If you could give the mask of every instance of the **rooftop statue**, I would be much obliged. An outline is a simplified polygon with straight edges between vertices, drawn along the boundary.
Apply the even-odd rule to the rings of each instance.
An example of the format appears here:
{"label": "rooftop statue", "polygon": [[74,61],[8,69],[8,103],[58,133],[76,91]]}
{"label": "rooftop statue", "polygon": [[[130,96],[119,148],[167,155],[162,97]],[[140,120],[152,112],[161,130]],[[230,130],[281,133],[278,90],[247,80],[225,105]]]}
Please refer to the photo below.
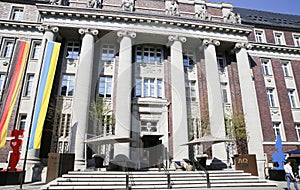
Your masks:
{"label": "rooftop statue", "polygon": [[241,18],[239,14],[233,13],[232,11],[230,12],[224,17],[224,21],[230,23],[237,24],[241,24]]}
{"label": "rooftop statue", "polygon": [[207,10],[205,5],[201,5],[199,9],[195,11],[195,16],[200,19],[203,20],[211,20],[211,15],[207,13]]}
{"label": "rooftop statue", "polygon": [[168,15],[175,16],[179,16],[179,13],[178,4],[176,0],[172,0],[170,6],[166,8],[166,14]]}
{"label": "rooftop statue", "polygon": [[99,0],[89,0],[87,6],[89,8],[100,8],[101,6],[101,1]]}
{"label": "rooftop statue", "polygon": [[122,2],[121,6],[124,11],[128,11],[133,12],[134,8],[134,0],[122,0]]}

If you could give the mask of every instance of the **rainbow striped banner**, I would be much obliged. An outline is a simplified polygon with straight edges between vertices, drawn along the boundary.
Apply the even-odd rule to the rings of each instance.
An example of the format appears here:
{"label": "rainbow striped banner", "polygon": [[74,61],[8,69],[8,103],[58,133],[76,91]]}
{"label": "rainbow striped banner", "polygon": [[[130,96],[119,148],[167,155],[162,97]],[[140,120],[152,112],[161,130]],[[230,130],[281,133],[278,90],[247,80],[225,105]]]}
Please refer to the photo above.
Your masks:
{"label": "rainbow striped banner", "polygon": [[4,148],[6,145],[6,140],[9,122],[19,93],[20,87],[23,77],[30,47],[30,42],[23,41],[19,40],[17,40],[16,44],[16,48],[15,48],[11,65],[8,76],[6,82],[7,80],[5,87],[6,92],[4,96],[4,101],[1,112],[0,131],[0,148]]}
{"label": "rainbow striped banner", "polygon": [[32,129],[29,144],[29,149],[39,149],[41,140],[44,123],[46,115],[50,97],[50,95],[53,83],[59,52],[61,44],[60,43],[52,42],[48,42],[46,46],[45,56],[44,56],[42,72],[41,73],[39,85],[35,104],[34,113],[32,124]]}

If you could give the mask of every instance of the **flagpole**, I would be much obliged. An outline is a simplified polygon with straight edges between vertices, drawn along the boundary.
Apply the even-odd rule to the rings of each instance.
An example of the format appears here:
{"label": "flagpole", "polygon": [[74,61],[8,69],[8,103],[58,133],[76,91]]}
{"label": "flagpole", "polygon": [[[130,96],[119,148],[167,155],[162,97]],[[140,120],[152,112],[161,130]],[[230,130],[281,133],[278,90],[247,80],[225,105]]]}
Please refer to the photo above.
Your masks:
{"label": "flagpole", "polygon": [[[24,177],[26,166],[27,159],[29,146],[30,139],[32,127],[33,120],[35,107],[36,105],[36,100],[38,93],[38,89],[37,89],[34,98],[34,104],[33,106],[31,118],[29,128],[27,140],[25,151],[25,153],[22,172],[21,177],[20,190],[22,189]],[[43,53],[41,57],[41,64],[38,75],[37,87],[38,88],[40,81],[41,72],[43,67],[43,63],[44,57],[45,52],[48,40],[46,38],[45,40],[45,44],[43,49]]]}

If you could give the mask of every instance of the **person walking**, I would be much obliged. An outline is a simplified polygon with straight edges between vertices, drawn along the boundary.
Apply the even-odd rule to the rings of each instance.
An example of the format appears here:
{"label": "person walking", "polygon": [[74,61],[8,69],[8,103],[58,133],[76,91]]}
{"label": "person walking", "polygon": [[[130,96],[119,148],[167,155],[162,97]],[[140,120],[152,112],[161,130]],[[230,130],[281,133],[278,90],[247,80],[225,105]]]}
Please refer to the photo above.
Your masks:
{"label": "person walking", "polygon": [[289,159],[284,166],[285,173],[285,177],[287,182],[287,189],[290,190],[290,184],[292,181],[296,190],[299,190],[297,184],[296,178],[294,176],[291,165],[291,161]]}

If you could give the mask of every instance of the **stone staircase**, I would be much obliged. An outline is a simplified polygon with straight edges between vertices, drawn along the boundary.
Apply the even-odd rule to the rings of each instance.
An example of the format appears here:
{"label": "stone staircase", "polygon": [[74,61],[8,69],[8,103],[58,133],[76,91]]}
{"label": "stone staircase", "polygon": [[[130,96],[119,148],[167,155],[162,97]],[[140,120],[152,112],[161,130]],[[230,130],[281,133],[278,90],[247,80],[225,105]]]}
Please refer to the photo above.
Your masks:
{"label": "stone staircase", "polygon": [[[91,171],[89,172],[72,171],[53,181],[44,186],[42,189],[126,189],[126,172]],[[242,171],[228,170],[222,170],[220,171],[209,171],[208,170],[212,189],[221,189],[225,187],[229,189],[277,189],[277,184],[270,182],[267,180],[263,180]],[[136,171],[132,172],[128,172],[129,176],[129,184],[132,189],[168,189],[167,174],[163,171]],[[171,189],[206,189],[207,185],[206,174],[202,171],[169,171],[171,182]]]}

